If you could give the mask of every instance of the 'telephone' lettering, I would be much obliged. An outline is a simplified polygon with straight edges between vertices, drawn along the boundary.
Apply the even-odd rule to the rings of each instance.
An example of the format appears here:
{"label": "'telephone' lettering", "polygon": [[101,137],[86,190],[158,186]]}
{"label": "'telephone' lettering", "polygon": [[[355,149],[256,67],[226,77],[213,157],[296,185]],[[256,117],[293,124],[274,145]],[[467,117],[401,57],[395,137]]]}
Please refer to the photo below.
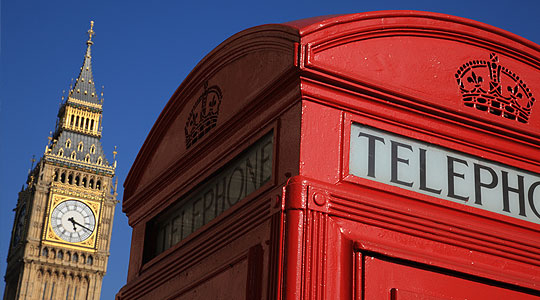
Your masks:
{"label": "'telephone' lettering", "polygon": [[476,207],[540,224],[540,183],[540,175],[440,147],[358,124],[354,123],[351,128],[350,163],[349,168],[352,175],[384,183],[440,198]]}

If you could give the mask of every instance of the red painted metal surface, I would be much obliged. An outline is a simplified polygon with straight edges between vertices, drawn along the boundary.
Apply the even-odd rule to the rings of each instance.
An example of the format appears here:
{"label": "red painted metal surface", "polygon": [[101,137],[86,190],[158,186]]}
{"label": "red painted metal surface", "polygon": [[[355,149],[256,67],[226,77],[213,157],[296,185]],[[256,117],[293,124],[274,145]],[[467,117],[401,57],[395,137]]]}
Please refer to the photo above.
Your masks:
{"label": "red painted metal surface", "polygon": [[[316,18],[279,25],[264,25],[238,33],[208,54],[179,87],[156,122],[126,179],[123,208],[133,229],[128,280],[116,299],[538,299],[540,295],[540,224],[393,185],[350,174],[351,129],[354,123],[397,135],[532,174],[540,173],[540,112],[531,99],[540,95],[540,47],[515,35],[484,24],[446,15],[405,11],[392,11]],[[221,170],[268,132],[273,132],[272,178],[254,192],[162,253],[148,256],[146,248],[152,240],[154,220]],[[186,123],[211,87],[219,88],[221,98],[209,106],[214,110],[220,102],[215,126],[203,131],[193,145],[184,143],[191,127]],[[489,81],[502,84],[500,91],[494,86],[484,88],[483,96],[492,97],[489,108],[473,91]],[[504,99],[515,99],[519,105],[504,110]],[[516,118],[514,107],[523,108],[524,114]],[[501,73],[485,73],[491,66]]]}
{"label": "red painted metal surface", "polygon": [[459,275],[433,271],[417,267],[386,261],[372,257],[365,257],[363,260],[363,269],[365,281],[364,296],[367,299],[377,299],[408,300],[417,299],[432,300],[455,299],[537,299],[538,297],[500,287],[494,286],[488,283],[479,282],[472,279],[463,278]]}

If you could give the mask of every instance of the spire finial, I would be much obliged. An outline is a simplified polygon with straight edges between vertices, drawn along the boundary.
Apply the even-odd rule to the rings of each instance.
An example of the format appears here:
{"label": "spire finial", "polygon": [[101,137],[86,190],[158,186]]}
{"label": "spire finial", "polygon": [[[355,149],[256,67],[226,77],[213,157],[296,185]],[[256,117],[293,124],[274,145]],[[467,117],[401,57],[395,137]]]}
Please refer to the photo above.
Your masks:
{"label": "spire finial", "polygon": [[[116,160],[117,150],[117,146],[114,146],[113,157],[114,162],[113,164],[113,168],[116,169],[117,164]],[[116,187],[115,190],[116,192]]]}
{"label": "spire finial", "polygon": [[91,40],[93,36],[96,33],[93,31],[94,21],[90,21],[90,29],[88,30],[89,40],[88,39],[87,44],[91,45],[92,44],[93,44],[92,40]]}
{"label": "spire finial", "polygon": [[35,155],[32,155],[31,163],[31,167],[28,172],[29,176],[31,172],[33,170],[35,161],[36,161],[35,159]]}

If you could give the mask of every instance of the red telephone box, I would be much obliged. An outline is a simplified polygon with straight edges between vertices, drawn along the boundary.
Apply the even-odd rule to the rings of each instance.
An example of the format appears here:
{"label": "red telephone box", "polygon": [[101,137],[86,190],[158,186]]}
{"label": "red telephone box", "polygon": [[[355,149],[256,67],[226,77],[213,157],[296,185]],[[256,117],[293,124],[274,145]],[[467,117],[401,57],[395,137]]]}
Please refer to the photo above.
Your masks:
{"label": "red telephone box", "polygon": [[204,58],[178,88],[156,122],[126,179],[123,207],[133,231],[128,278],[116,299],[538,299],[540,295],[540,110],[534,99],[540,94],[540,46],[508,32],[470,20],[439,14],[408,11],[390,11],[316,18],[284,24],[258,26],[233,35]]}

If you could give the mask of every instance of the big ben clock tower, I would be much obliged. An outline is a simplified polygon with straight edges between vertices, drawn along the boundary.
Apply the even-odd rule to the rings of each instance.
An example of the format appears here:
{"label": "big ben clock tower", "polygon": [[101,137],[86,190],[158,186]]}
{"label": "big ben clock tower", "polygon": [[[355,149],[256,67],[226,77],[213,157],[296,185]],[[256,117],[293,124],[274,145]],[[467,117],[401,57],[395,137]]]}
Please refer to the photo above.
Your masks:
{"label": "big ben clock tower", "polygon": [[97,95],[91,66],[91,51],[93,32],[93,21],[91,23],[85,56],[78,78],[60,107],[55,130],[49,138],[44,154],[29,174],[28,181],[19,194],[9,252],[7,260],[8,264],[5,276],[6,286],[3,300],[20,299],[79,299],[92,300],[100,298],[102,280],[107,268],[113,218],[116,202],[116,184],[112,184],[117,162],[109,163],[105,156],[100,140],[102,133],[101,127],[103,98]]}

